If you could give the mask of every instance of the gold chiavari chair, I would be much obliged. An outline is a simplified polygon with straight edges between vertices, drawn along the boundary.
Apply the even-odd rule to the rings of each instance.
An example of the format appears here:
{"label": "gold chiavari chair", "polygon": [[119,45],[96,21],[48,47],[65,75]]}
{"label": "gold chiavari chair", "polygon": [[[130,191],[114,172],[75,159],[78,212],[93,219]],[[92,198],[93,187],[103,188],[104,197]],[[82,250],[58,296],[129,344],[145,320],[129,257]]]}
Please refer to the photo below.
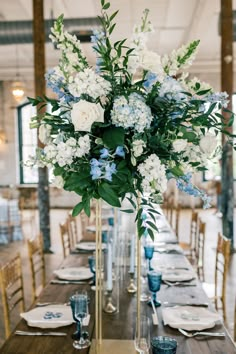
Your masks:
{"label": "gold chiavari chair", "polygon": [[72,249],[70,234],[69,229],[69,225],[68,218],[65,222],[60,224],[60,232],[62,245],[63,251],[63,257],[66,258],[70,253]]}
{"label": "gold chiavari chair", "polygon": [[199,279],[203,282],[205,281],[204,270],[204,261],[205,245],[206,225],[207,224],[200,219],[199,220],[198,228],[197,232],[196,251],[196,259],[197,273],[199,277]]}
{"label": "gold chiavari chair", "polygon": [[[220,233],[218,235],[216,254],[215,269],[215,280],[214,284],[203,283],[203,288],[205,291],[209,298],[213,300],[217,311],[218,310],[222,309],[224,321],[226,321],[226,284],[228,268],[229,264],[230,252],[230,240],[228,239]],[[222,307],[218,306],[220,301],[221,306]]]}
{"label": "gold chiavari chair", "polygon": [[19,308],[20,312],[24,312],[25,308],[23,283],[21,259],[19,253],[15,257],[0,268],[0,284],[1,288],[3,309],[5,330],[5,335],[7,339],[11,332],[11,313],[19,303]]}
{"label": "gold chiavari chair", "polygon": [[234,342],[236,342],[236,300],[235,298],[235,302],[234,317]]}
{"label": "gold chiavari chair", "polygon": [[181,208],[179,204],[176,204],[178,205],[173,207],[172,216],[172,221],[171,226],[173,230],[174,231],[178,241],[179,239],[179,226],[180,214]]}
{"label": "gold chiavari chair", "polygon": [[69,231],[70,235],[71,247],[72,248],[74,249],[76,245],[79,241],[78,228],[77,222],[77,218],[72,216],[70,212],[68,215],[68,223]]}
{"label": "gold chiavari chair", "polygon": [[[87,216],[83,210],[80,214],[79,214],[81,226],[81,229],[82,239],[88,241],[95,241],[96,223],[96,212],[94,207],[91,207],[91,210],[90,217]],[[92,228],[92,230],[89,230],[89,228]]]}
{"label": "gold chiavari chair", "polygon": [[193,259],[195,258],[196,248],[196,241],[198,226],[198,212],[197,212],[194,210],[192,210],[191,214],[190,231],[190,235],[189,242],[179,242],[179,243],[181,247],[184,251],[185,255],[191,259]]}
{"label": "gold chiavari chair", "polygon": [[32,277],[32,290],[33,302],[35,301],[46,284],[45,265],[43,250],[42,236],[40,233],[38,236],[29,240],[27,240],[28,249],[28,253],[30,262]]}

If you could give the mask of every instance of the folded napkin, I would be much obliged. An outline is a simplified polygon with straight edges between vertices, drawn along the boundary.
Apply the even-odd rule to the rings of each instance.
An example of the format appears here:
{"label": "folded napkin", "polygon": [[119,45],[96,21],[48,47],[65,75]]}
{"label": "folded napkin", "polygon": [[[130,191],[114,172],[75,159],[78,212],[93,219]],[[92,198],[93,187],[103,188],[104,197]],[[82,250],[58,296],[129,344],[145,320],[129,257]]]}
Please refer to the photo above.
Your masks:
{"label": "folded napkin", "polygon": [[[74,323],[70,306],[62,305],[47,305],[49,306],[37,307],[25,313],[21,313],[21,317],[24,318],[29,326],[41,328],[56,328],[69,325]],[[88,316],[83,319],[83,325],[86,326],[89,324],[90,318],[90,313]]]}
{"label": "folded napkin", "polygon": [[217,322],[221,320],[220,314],[211,311],[203,307],[181,306],[177,306],[175,307],[168,307],[162,309],[162,313],[164,325],[168,325],[174,328],[180,328],[191,331],[192,330],[198,331],[203,330],[209,328],[213,328]]}
{"label": "folded napkin", "polygon": [[183,251],[179,245],[175,244],[164,244],[166,245],[155,246],[155,252],[164,253],[176,253],[183,254]]}
{"label": "folded napkin", "polygon": [[176,270],[178,269],[174,270],[170,269],[171,270],[163,270],[162,273],[162,280],[164,281],[177,282],[185,281],[189,281],[197,277],[196,276],[192,271],[182,269]]}

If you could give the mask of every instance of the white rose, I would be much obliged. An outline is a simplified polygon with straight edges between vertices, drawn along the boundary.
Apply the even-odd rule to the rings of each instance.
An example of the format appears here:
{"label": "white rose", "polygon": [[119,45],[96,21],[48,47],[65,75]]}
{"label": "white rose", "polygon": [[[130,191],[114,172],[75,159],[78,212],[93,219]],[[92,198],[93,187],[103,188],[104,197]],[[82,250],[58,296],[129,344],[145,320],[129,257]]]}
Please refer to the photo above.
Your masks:
{"label": "white rose", "polygon": [[178,139],[174,141],[173,142],[173,150],[174,148],[175,152],[179,152],[183,151],[186,147],[188,142],[186,141],[188,140],[182,139]]}
{"label": "white rose", "polygon": [[52,129],[51,125],[46,124],[42,124],[41,126],[40,124],[39,131],[39,140],[44,144],[46,144],[50,142],[51,141],[51,137],[50,134]]}
{"label": "white rose", "polygon": [[71,117],[73,125],[74,125],[75,131],[91,131],[91,127],[94,122],[104,122],[104,110],[101,106],[100,104],[92,103],[84,100],[80,100],[79,102],[74,104],[72,109],[71,112]]}
{"label": "white rose", "polygon": [[143,68],[144,69],[160,75],[164,75],[164,71],[161,62],[161,57],[157,54],[155,52],[149,51],[144,51],[141,56],[141,61],[140,63]]}
{"label": "white rose", "polygon": [[207,133],[206,135],[201,138],[199,143],[200,149],[201,151],[207,155],[211,155],[215,150],[217,145],[217,140],[216,136],[210,133]]}
{"label": "white rose", "polygon": [[62,189],[64,185],[64,180],[62,176],[55,176],[52,182],[52,185],[60,189]]}

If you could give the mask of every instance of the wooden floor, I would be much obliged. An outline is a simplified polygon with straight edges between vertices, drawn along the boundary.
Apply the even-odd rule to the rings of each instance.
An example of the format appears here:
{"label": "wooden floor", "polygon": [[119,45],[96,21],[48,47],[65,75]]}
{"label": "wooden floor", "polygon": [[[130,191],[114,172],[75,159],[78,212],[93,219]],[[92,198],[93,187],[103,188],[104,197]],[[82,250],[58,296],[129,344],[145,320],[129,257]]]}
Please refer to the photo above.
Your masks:
{"label": "wooden floor", "polygon": [[[217,236],[218,231],[221,231],[221,220],[215,213],[214,209],[203,211],[200,212],[200,217],[207,223],[206,238],[205,270],[206,282],[213,283],[214,279],[214,265]],[[62,250],[59,232],[59,223],[64,221],[69,210],[54,209],[56,210],[51,210],[51,247],[54,253],[45,255],[46,262],[47,280],[52,276],[52,271],[58,267],[62,261]],[[20,252],[22,258],[25,293],[26,307],[27,309],[31,304],[31,298],[32,294],[31,289],[31,278],[26,245],[26,241],[16,241],[7,245],[0,245],[0,263],[2,264],[14,256],[16,252]],[[227,318],[228,316],[227,326],[231,334],[233,331],[233,312],[236,294],[236,254],[233,254],[231,258],[228,280],[227,291]],[[180,241],[188,241],[190,226],[190,210],[185,210],[181,212],[180,219]],[[25,221],[23,230],[25,240],[37,233],[37,224],[33,228],[30,222]],[[4,338],[4,332],[1,302],[0,303],[0,346],[3,342]],[[19,317],[16,315],[13,322],[17,323]],[[28,215],[28,211],[25,212],[26,220]]]}

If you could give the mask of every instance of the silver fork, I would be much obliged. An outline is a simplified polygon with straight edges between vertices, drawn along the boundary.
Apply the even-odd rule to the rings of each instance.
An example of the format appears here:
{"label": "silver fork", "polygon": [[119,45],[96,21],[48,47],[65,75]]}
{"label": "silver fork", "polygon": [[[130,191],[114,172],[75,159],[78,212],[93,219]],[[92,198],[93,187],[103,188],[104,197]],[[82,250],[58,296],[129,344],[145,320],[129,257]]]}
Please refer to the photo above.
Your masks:
{"label": "silver fork", "polygon": [[67,336],[67,333],[61,332],[36,332],[26,331],[16,330],[15,333],[17,335],[35,336]]}
{"label": "silver fork", "polygon": [[192,283],[178,282],[180,281],[175,282],[171,282],[164,280],[163,279],[163,283],[167,285],[169,286],[167,287],[176,286],[195,286],[197,285]]}
{"label": "silver fork", "polygon": [[190,333],[180,328],[178,329],[180,333],[181,333],[185,336],[189,338],[200,335],[202,336],[206,336],[221,337],[225,337],[225,333],[223,332],[194,332]]}

